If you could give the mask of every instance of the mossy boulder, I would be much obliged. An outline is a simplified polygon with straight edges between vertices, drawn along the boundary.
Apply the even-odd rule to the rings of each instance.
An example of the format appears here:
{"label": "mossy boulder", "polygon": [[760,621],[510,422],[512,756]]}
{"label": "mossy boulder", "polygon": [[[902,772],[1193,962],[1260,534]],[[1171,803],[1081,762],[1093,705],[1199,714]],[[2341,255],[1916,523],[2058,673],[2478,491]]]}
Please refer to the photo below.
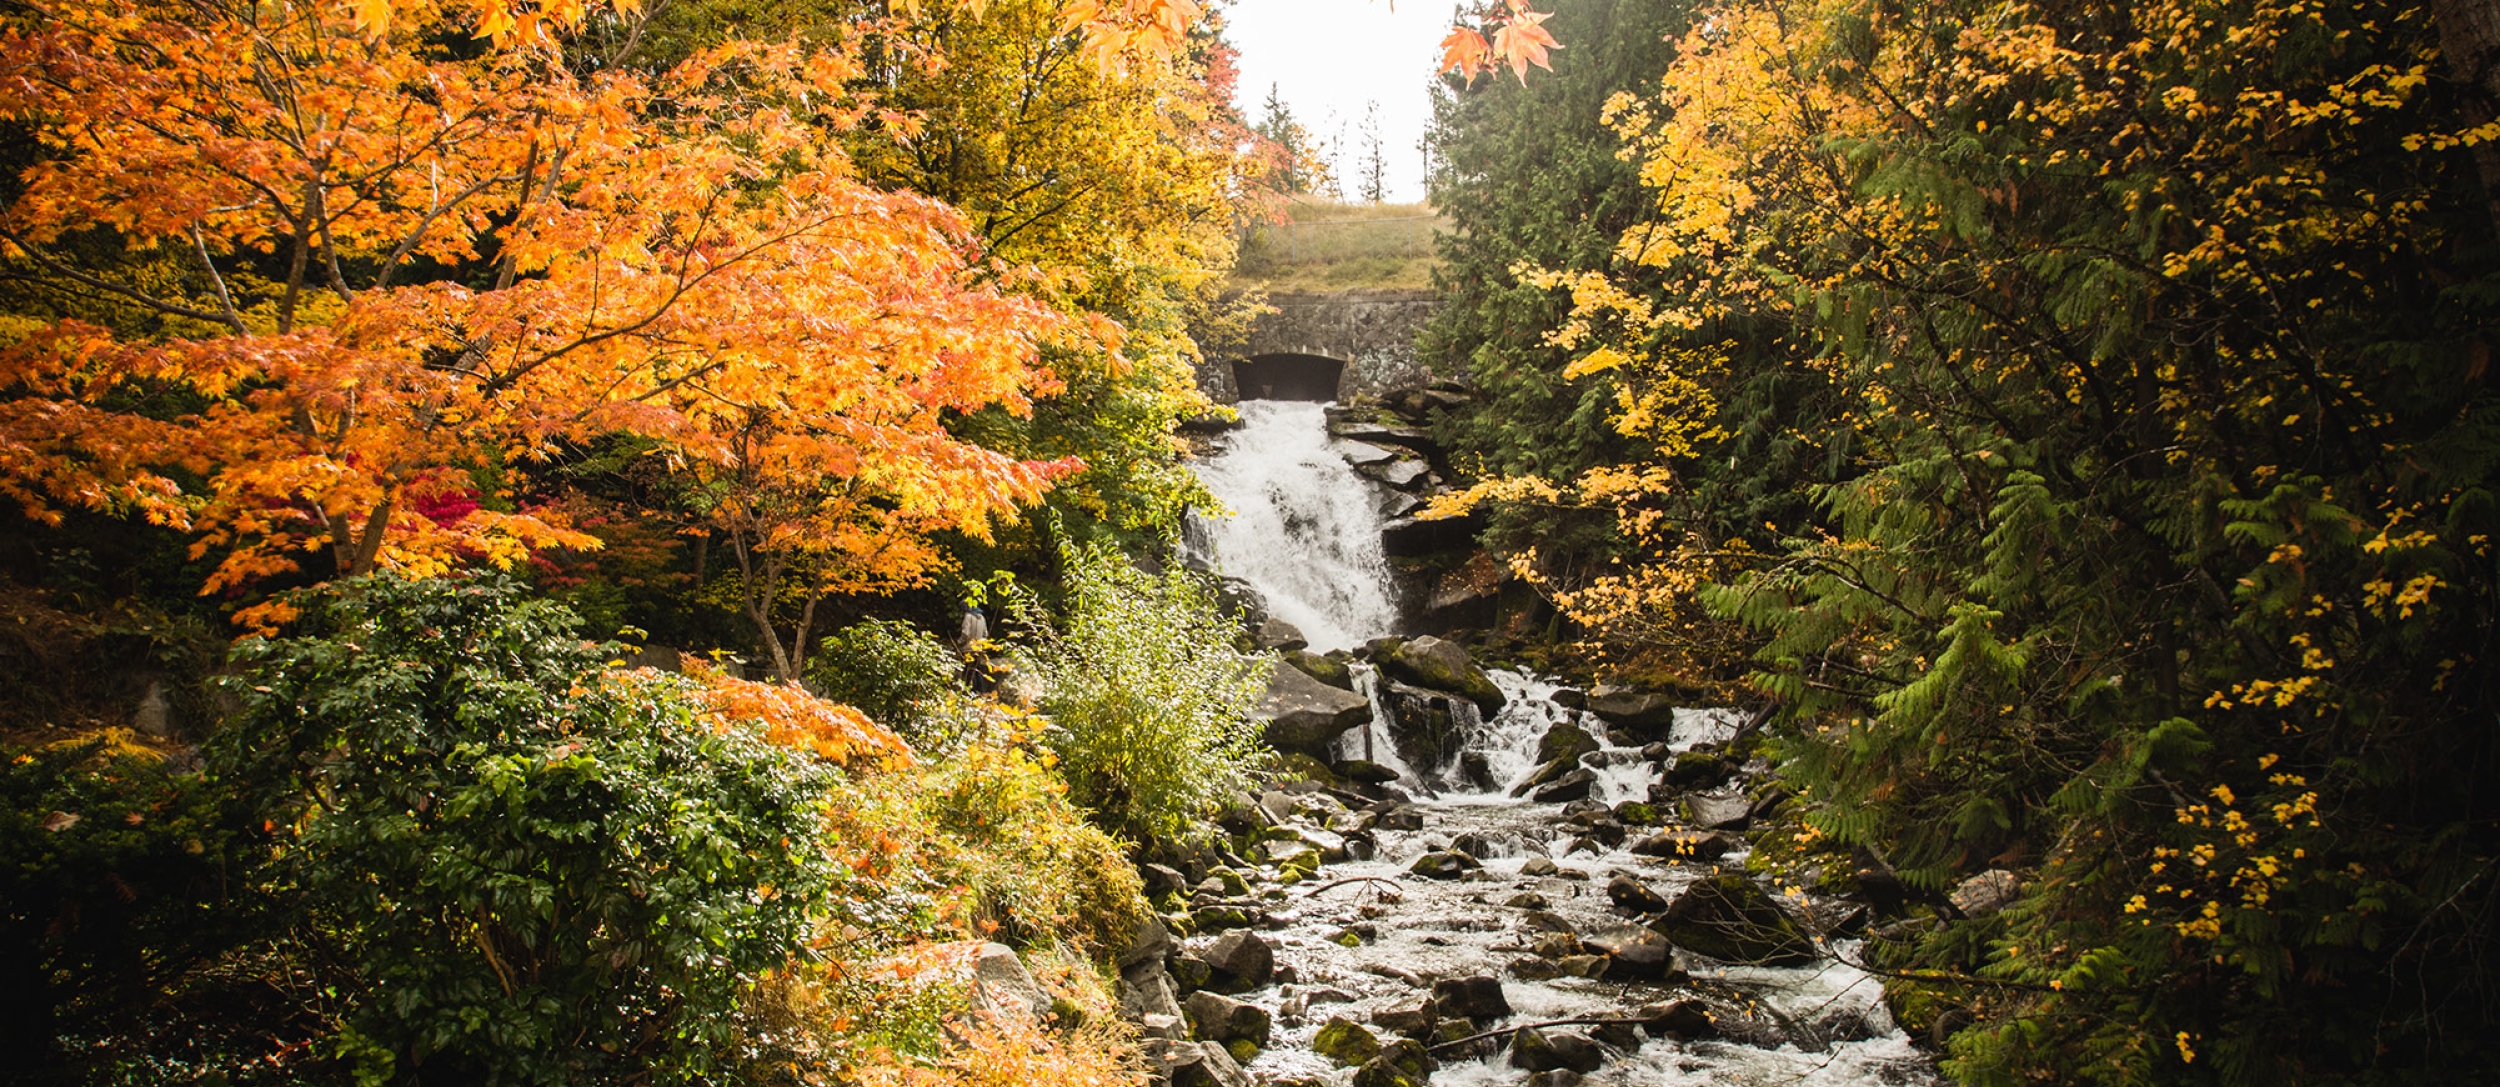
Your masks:
{"label": "mossy boulder", "polygon": [[1379,1056],[1382,1049],[1381,1041],[1369,1029],[1344,1017],[1333,1017],[1319,1030],[1313,1042],[1314,1051],[1341,1066],[1359,1066]]}
{"label": "mossy boulder", "polygon": [[1548,764],[1562,760],[1577,762],[1581,755],[1599,749],[1601,745],[1598,740],[1581,727],[1568,723],[1557,723],[1549,728],[1540,740],[1536,758],[1539,764]]}
{"label": "mossy boulder", "polygon": [[1454,643],[1430,635],[1396,642],[1383,652],[1375,650],[1375,663],[1388,675],[1412,685],[1438,691],[1458,693],[1475,703],[1485,717],[1490,717],[1501,709],[1506,700],[1487,674],[1471,660],[1465,650]]}
{"label": "mossy boulder", "polygon": [[1797,923],[1778,908],[1764,890],[1740,874],[1723,872],[1700,879],[1678,895],[1652,927],[1676,946],[1724,962],[1779,966],[1805,965],[1816,960],[1815,947]]}
{"label": "mossy boulder", "polygon": [[1303,650],[1292,650],[1282,655],[1285,662],[1323,684],[1349,691],[1354,690],[1354,679],[1349,665],[1344,661]]}

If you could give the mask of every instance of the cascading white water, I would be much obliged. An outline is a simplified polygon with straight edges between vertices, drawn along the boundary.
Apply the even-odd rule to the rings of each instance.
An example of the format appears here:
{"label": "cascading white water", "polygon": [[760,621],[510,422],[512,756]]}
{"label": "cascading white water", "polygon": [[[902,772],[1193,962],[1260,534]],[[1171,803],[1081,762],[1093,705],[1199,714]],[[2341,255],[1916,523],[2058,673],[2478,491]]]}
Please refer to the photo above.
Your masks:
{"label": "cascading white water", "polygon": [[1232,513],[1207,520],[1204,555],[1220,572],[1249,581],[1264,594],[1270,614],[1299,628],[1314,651],[1351,647],[1391,631],[1396,617],[1381,536],[1386,498],[1383,489],[1355,473],[1345,455],[1348,445],[1329,436],[1322,403],[1252,400],[1237,405],[1245,425],[1229,436],[1220,452],[1196,466],[1201,481]]}

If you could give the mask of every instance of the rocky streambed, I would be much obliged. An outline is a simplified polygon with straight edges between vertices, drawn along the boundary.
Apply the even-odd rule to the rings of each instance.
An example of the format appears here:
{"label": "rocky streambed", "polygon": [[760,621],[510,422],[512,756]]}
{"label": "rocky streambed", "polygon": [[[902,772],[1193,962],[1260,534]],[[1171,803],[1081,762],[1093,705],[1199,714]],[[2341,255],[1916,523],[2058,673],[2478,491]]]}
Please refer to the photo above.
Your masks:
{"label": "rocky streambed", "polygon": [[[1768,884],[1747,871],[1747,827],[1783,803],[1760,763],[1733,757],[1727,745],[1741,723],[1734,713],[1648,707],[1610,718],[1587,710],[1591,697],[1625,699],[1624,692],[1571,692],[1517,673],[1490,672],[1500,709],[1464,725],[1442,751],[1401,761],[1399,780],[1286,781],[1226,813],[1231,843],[1148,869],[1150,888],[1170,910],[1123,957],[1123,1004],[1144,1026],[1164,1077],[1181,1085],[1745,1084],[1916,1084],[1936,1081],[1931,1062],[1887,1016],[1877,979],[1848,964],[1869,911],[1860,903]],[[1332,746],[1336,767],[1361,771],[1380,762],[1344,757],[1378,722],[1351,727]]]}

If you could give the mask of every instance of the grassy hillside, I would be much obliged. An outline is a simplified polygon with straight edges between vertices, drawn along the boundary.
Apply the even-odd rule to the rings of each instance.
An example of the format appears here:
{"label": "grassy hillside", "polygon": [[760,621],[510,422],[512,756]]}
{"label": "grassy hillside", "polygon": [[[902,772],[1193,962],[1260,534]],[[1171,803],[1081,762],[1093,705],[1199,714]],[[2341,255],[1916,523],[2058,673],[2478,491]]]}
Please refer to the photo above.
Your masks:
{"label": "grassy hillside", "polygon": [[1286,208],[1287,221],[1253,226],[1245,235],[1234,279],[1242,286],[1262,285],[1274,292],[1428,288],[1435,263],[1433,232],[1448,228],[1448,220],[1426,204],[1338,204],[1321,201],[1299,201]]}

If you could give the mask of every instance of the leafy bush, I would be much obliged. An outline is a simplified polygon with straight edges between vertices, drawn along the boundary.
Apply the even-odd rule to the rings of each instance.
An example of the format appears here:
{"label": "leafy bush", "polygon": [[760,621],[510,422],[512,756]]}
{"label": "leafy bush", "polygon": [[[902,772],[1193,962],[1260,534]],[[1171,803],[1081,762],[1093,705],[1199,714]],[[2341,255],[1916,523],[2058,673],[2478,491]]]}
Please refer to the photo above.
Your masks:
{"label": "leafy bush", "polygon": [[751,728],[705,720],[692,684],[671,676],[603,673],[603,648],[578,639],[572,614],[553,604],[526,600],[504,579],[457,582],[362,578],[310,598],[302,635],[240,644],[242,713],[207,749],[211,773],[238,789],[272,839],[263,889],[299,911],[301,938],[338,966],[339,1045],[369,1082],[397,1077],[495,1084],[689,1080],[716,1064],[737,1040],[738,1003],[759,976],[787,964],[825,911],[836,877],[819,814],[833,775],[821,763],[773,745]]}
{"label": "leafy bush", "polygon": [[944,846],[930,864],[948,883],[968,889],[969,922],[981,935],[1021,945],[1047,942],[1055,933],[1073,934],[1096,951],[1118,952],[1146,911],[1139,874],[1110,837],[1085,821],[1065,795],[1065,786],[1050,771],[1018,749],[975,743],[925,776],[916,812]]}
{"label": "leafy bush", "polygon": [[1051,723],[1044,738],[1061,760],[1071,797],[1106,830],[1134,842],[1192,837],[1202,833],[1202,817],[1246,782],[1246,773],[1261,756],[1258,728],[1248,717],[1264,687],[1265,661],[1236,650],[1237,625],[1221,613],[1211,588],[1183,569],[1148,574],[1107,548],[1085,548],[1066,555],[1067,617],[1057,625],[1030,595],[1014,597],[1010,612],[1031,633],[1028,657],[1044,684],[1043,708]]}
{"label": "leafy bush", "polygon": [[941,641],[907,622],[869,619],[828,636],[811,658],[807,681],[823,697],[855,707],[925,750],[941,746],[948,738],[932,727],[942,719],[934,710],[949,698],[964,693],[956,679],[957,659]]}

